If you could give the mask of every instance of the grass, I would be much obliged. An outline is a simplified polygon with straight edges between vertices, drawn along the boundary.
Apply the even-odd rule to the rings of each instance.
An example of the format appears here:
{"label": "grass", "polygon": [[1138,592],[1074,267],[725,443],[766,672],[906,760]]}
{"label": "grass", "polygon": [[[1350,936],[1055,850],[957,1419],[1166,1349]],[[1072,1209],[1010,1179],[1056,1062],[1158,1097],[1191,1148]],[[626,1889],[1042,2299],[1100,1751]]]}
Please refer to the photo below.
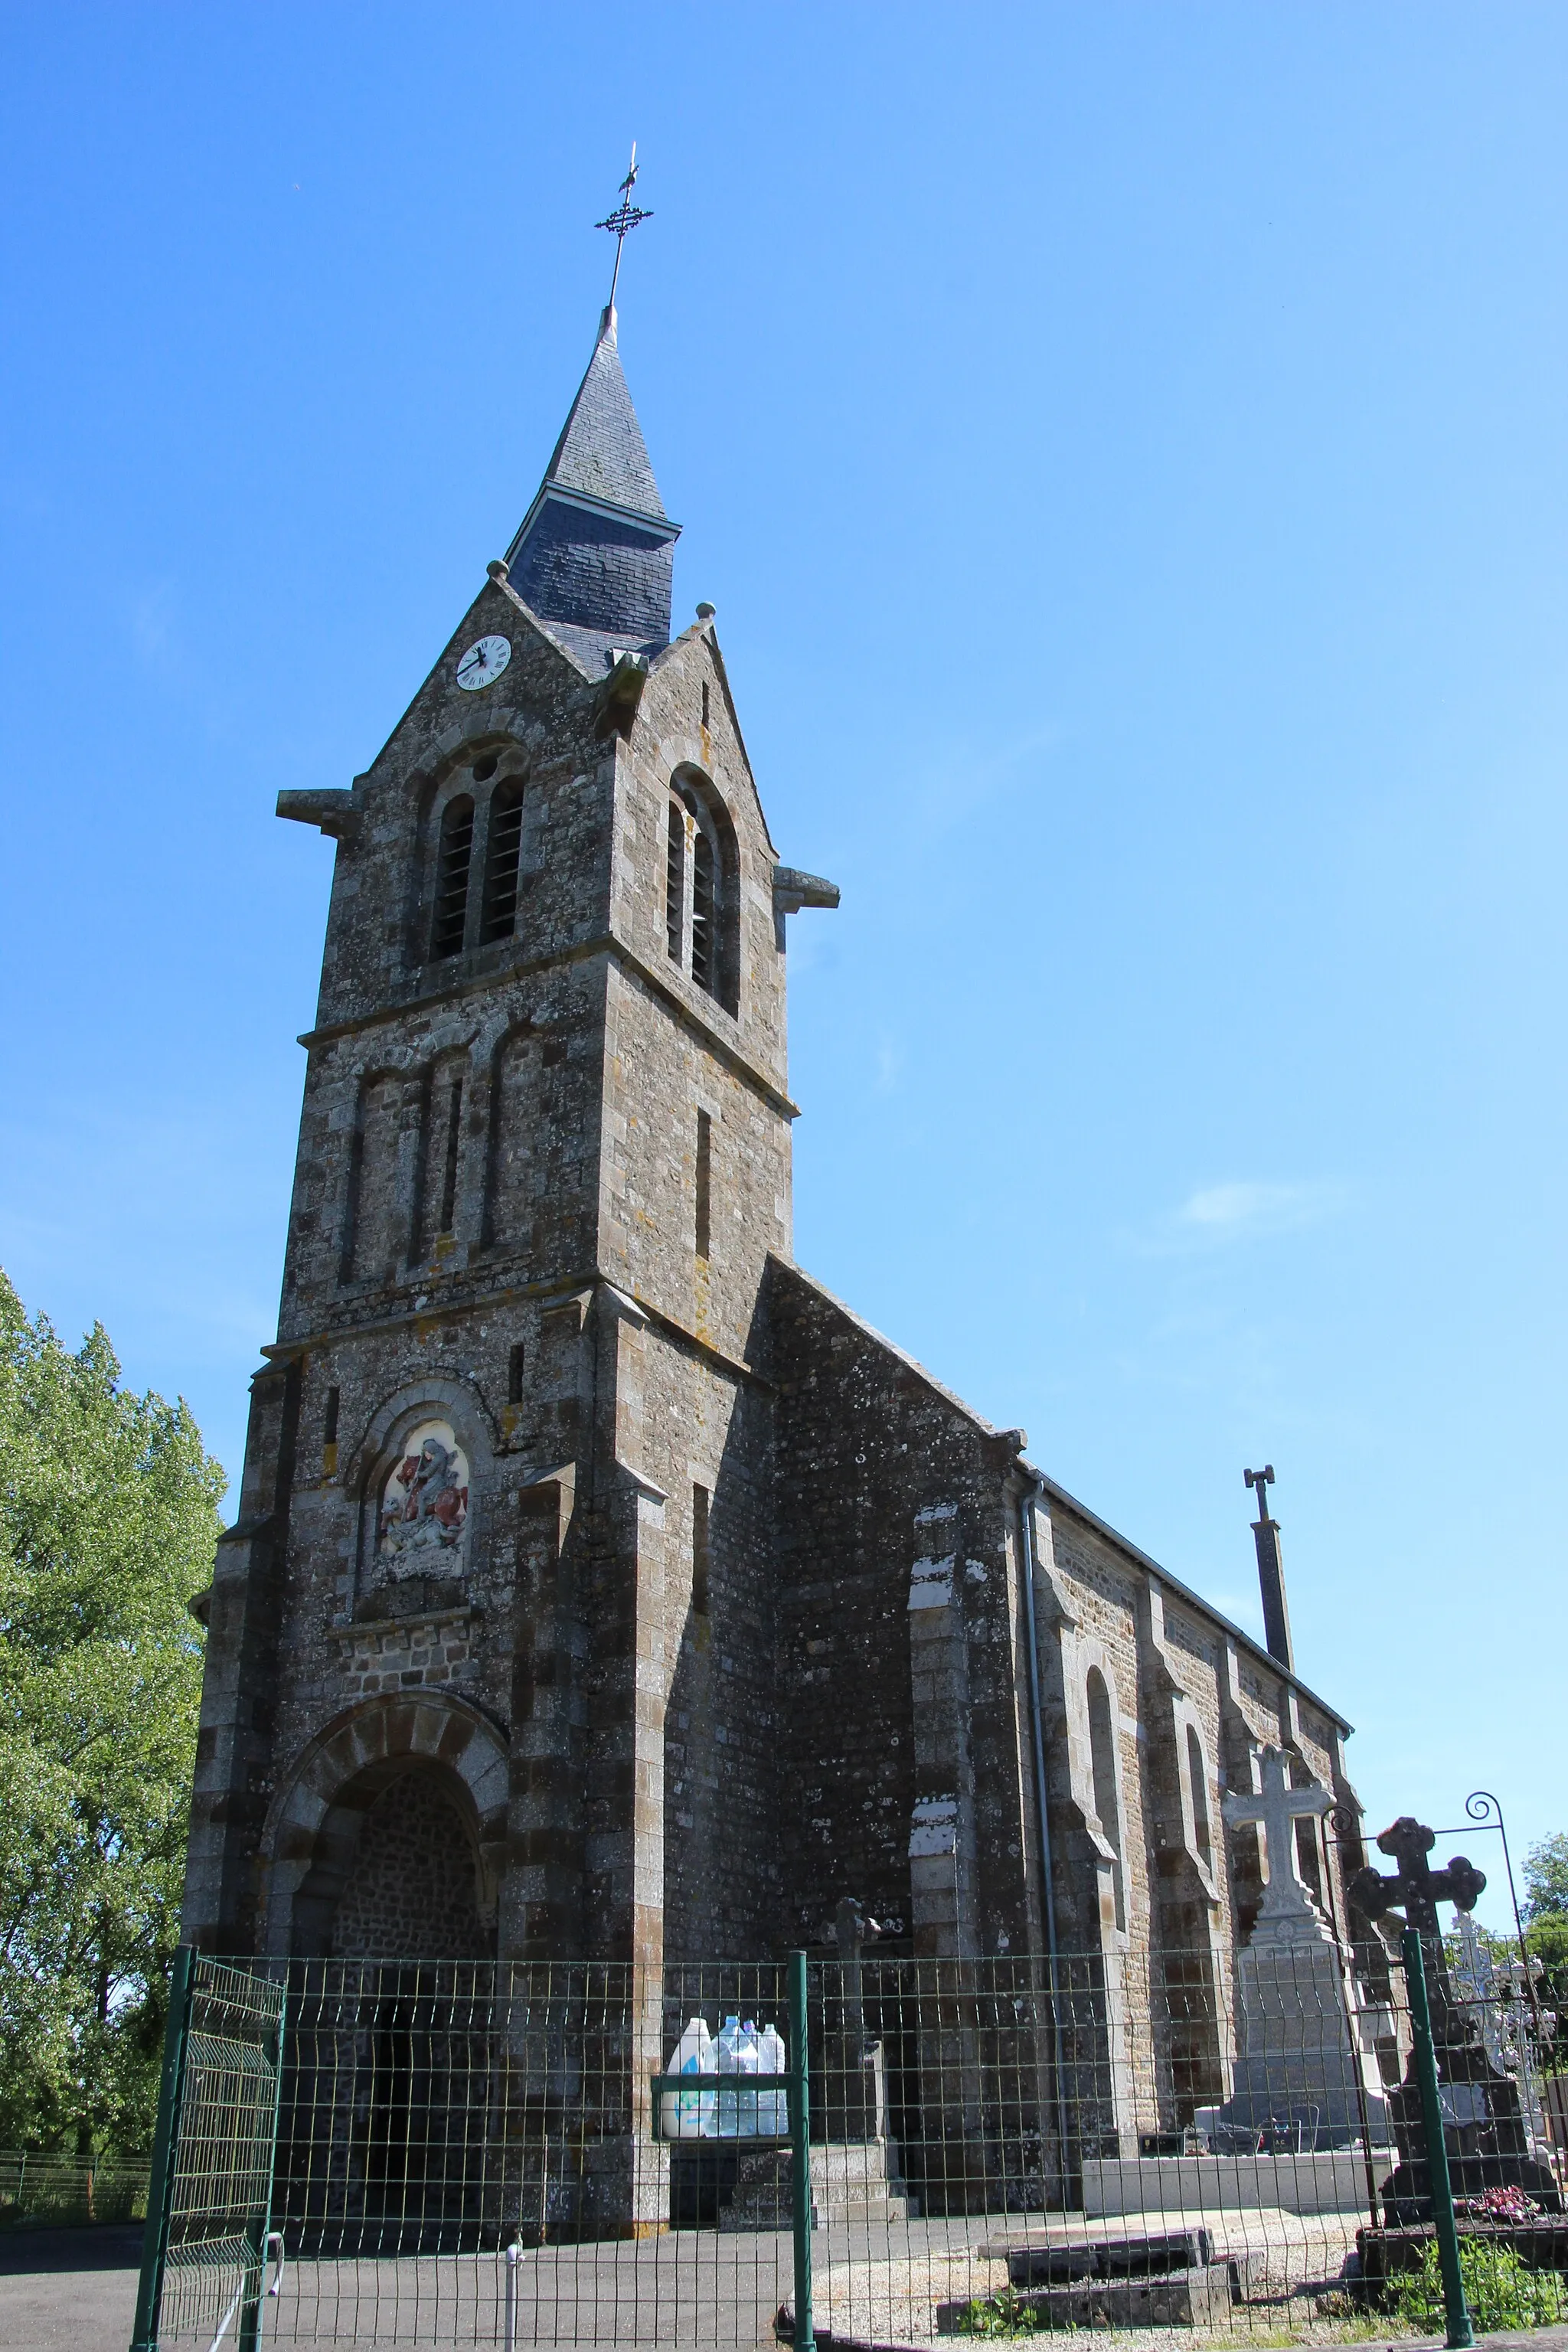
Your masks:
{"label": "grass", "polygon": [[[1126,2341],[1171,2343],[1179,2338],[1198,2352],[1287,2352],[1288,2347],[1389,2342],[1404,2335],[1441,2335],[1446,2318],[1439,2253],[1435,2243],[1426,2247],[1420,2270],[1391,2282],[1382,2310],[1365,2308],[1351,2294],[1335,2288],[1318,2294],[1295,2325],[1273,2314],[1268,2324],[1250,2324],[1247,2309],[1238,2309],[1230,2330],[1200,2337],[1182,2328],[1128,2331]],[[1508,2245],[1468,2238],[1461,2241],[1461,2273],[1473,2326],[1479,2335],[1568,2323],[1568,2281],[1554,2272],[1531,2269]],[[973,2299],[958,2317],[955,2334],[981,2340],[1016,2340],[1047,2333],[1110,2335],[1110,2330],[1063,2328],[1026,2296],[1009,2286],[991,2295]]]}
{"label": "grass", "polygon": [[[1529,2268],[1510,2246],[1473,2239],[1460,2240],[1461,2276],[1473,2326],[1478,2334],[1531,2328],[1568,2321],[1568,2287],[1557,2273]],[[1438,2249],[1434,2242],[1425,2249],[1421,2270],[1394,2281],[1389,2297],[1390,2310],[1419,2333],[1436,2333],[1445,2327],[1445,2305]]]}

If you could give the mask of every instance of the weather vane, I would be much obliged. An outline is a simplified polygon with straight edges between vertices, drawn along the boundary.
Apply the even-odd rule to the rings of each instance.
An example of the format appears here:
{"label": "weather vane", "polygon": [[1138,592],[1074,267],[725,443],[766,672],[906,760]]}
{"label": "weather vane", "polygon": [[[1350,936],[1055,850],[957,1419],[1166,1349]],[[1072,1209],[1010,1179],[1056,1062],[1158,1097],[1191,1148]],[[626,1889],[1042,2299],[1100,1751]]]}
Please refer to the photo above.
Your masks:
{"label": "weather vane", "polygon": [[651,212],[636,205],[632,197],[638,173],[636,141],[632,143],[629,172],[619,185],[620,204],[606,218],[595,225],[616,236],[616,250],[608,304],[613,310],[625,237],[633,229],[653,215]]}

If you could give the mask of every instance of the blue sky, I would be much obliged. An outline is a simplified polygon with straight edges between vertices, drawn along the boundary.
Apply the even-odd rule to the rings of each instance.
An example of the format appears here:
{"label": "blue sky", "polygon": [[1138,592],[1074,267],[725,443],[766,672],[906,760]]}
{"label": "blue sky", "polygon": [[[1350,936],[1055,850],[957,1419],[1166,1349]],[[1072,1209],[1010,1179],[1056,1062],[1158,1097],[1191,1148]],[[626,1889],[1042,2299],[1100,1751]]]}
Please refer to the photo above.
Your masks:
{"label": "blue sky", "polygon": [[247,1375],[271,1329],[331,847],[270,814],[279,787],[344,783],[371,760],[526,507],[587,355],[611,257],[595,230],[637,136],[653,221],[627,248],[620,345],[679,543],[677,615],[711,598],[780,854],[843,885],[843,908],[792,926],[800,1260],[1031,1448],[1052,1475],[1225,1609],[1258,1623],[1244,1465],[1274,1462],[1300,1670],[1354,1720],[1353,1766],[1375,1826],[1399,1811],[1449,1823],[1477,1782],[1501,1795],[1517,1844],[1568,1823],[1562,1767],[1563,1320],[1564,242],[1568,16],[1553,5],[660,6],[628,11],[273,5],[5,10],[0,655],[7,848],[0,1259],[68,1334],[101,1316],[134,1382],[187,1394],[216,1452],[238,1469]]}

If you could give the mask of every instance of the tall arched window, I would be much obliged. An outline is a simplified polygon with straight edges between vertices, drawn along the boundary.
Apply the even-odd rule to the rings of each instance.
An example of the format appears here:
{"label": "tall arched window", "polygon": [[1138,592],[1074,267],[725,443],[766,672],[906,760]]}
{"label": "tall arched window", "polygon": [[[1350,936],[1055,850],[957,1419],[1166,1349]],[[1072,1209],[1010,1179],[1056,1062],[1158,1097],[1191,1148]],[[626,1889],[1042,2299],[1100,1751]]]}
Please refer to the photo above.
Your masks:
{"label": "tall arched window", "polygon": [[689,973],[693,982],[733,1013],[738,1012],[738,895],[734,835],[726,810],[704,778],[679,773],[670,787],[666,835],[667,943],[668,957]]}
{"label": "tall arched window", "polygon": [[1186,1732],[1187,1760],[1195,1843],[1199,1856],[1205,1868],[1213,1868],[1213,1850],[1206,1770],[1202,1746],[1196,1728],[1189,1723]]}
{"label": "tall arched window", "polygon": [[1120,1932],[1126,1929],[1122,1829],[1115,1758],[1115,1731],[1109,1691],[1105,1677],[1098,1667],[1090,1668],[1086,1685],[1095,1807],[1103,1834],[1114,1852],[1113,1880],[1116,1927]]}
{"label": "tall arched window", "polygon": [[480,938],[485,944],[514,936],[516,925],[523,810],[523,781],[520,778],[504,780],[497,787],[490,804]]}
{"label": "tall arched window", "polygon": [[474,805],[471,798],[463,794],[449,801],[442,815],[437,855],[431,953],[436,960],[460,952],[464,942],[474,824]]}

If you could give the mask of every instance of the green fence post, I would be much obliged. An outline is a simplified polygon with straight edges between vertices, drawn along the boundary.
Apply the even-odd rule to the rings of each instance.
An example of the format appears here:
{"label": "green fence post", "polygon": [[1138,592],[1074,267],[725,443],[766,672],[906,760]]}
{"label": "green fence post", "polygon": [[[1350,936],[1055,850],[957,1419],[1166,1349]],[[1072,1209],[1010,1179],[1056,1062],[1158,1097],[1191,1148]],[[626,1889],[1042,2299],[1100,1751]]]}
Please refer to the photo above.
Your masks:
{"label": "green fence post", "polygon": [[1455,2351],[1474,2346],[1475,2338],[1464,2293],[1459,2248],[1446,2145],[1421,1939],[1417,1929],[1406,1927],[1401,1940],[1411,2000],[1415,2064],[1420,2087],[1426,2150],[1427,2178],[1444,2284],[1447,2346]]}
{"label": "green fence post", "polygon": [[149,2189],[147,2215],[132,2352],[155,2352],[169,2235],[173,2183],[178,2149],[180,2105],[183,2095],[195,1956],[191,1947],[180,1946],[174,1956]]}
{"label": "green fence post", "polygon": [[792,2196],[794,2250],[794,2352],[816,2352],[814,2325],[812,2275],[812,2201],[810,2170],[806,1958],[804,1949],[789,1954],[788,1969],[790,2030],[788,2099],[792,2142]]}
{"label": "green fence post", "polygon": [[246,2285],[237,2341],[237,2352],[256,2352],[262,2337],[262,2317],[278,2137],[280,2117],[288,1994],[285,1987],[278,2016],[273,2043],[274,2080],[269,2150],[265,2166],[265,2179],[256,2215],[256,2266],[253,2282]]}

